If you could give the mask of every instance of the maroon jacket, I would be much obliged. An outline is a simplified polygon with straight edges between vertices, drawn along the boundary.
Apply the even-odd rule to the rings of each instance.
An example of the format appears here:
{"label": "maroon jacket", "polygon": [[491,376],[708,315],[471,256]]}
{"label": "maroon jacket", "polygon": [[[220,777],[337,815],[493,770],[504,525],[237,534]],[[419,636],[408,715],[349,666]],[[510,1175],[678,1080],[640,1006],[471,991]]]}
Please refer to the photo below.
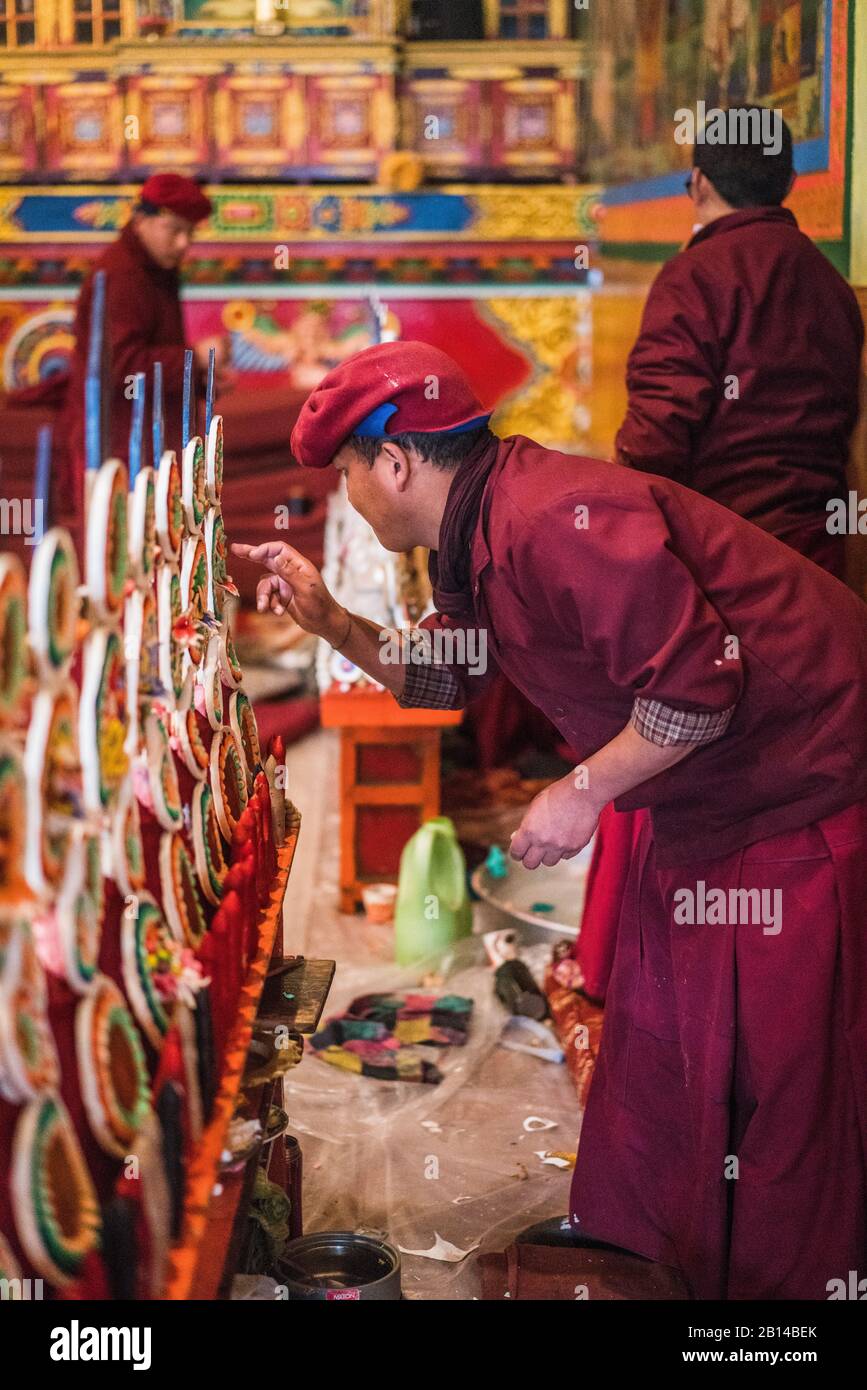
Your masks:
{"label": "maroon jacket", "polygon": [[826,503],[830,497],[845,497],[848,442],[858,414],[859,374],[864,332],[855,294],[822,253],[799,230],[793,214],[785,208],[744,209],[718,219],[696,233],[688,247],[663,268],[650,290],[639,335],[628,360],[629,409],[615,442],[619,459],[635,468],[672,478],[733,509],[836,572],[843,573],[843,540],[828,536]]}
{"label": "maroon jacket", "polygon": [[[665,866],[724,856],[750,843],[810,824],[867,796],[867,609],[844,585],[751,523],[674,482],[594,460],[563,455],[519,436],[501,441],[472,542],[471,579],[477,622],[499,667],[551,720],[582,760],[600,748],[627,725],[636,696],[682,709],[714,712],[736,707],[723,736],[617,801],[617,810],[651,807],[659,863]],[[449,703],[460,704],[478,692],[480,679],[454,668],[461,688]],[[740,650],[734,656],[730,637],[737,636]]]}
{"label": "maroon jacket", "polygon": [[[106,312],[111,374],[110,415],[111,426],[110,455],[126,459],[133,401],[124,393],[128,378],[139,371],[147,372],[147,421],[150,417],[153,365],[157,360],[163,363],[164,409],[167,442],[180,443],[180,437],[185,340],[177,272],[162,269],[151,259],[130,223],[96,261],[94,270],[106,270]],[[76,339],[62,429],[66,435],[76,467],[76,479],[80,481],[84,455],[84,392],[93,283],[90,277],[83,286],[78,299],[75,322]]]}

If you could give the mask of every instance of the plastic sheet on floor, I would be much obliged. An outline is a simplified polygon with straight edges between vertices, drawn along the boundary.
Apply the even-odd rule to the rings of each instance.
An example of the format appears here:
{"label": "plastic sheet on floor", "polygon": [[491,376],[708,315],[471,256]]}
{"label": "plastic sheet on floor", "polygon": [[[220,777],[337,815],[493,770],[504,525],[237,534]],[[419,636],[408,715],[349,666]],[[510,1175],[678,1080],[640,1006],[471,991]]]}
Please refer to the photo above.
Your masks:
{"label": "plastic sheet on floor", "polygon": [[[404,1295],[421,1299],[471,1299],[481,1292],[476,1266],[480,1252],[506,1248],[527,1225],[567,1212],[571,1173],[543,1163],[537,1152],[576,1149],[580,1111],[566,1067],[498,1047],[497,1041],[507,1014],[494,995],[493,977],[478,936],[459,945],[446,972],[442,991],[469,995],[476,1002],[469,1040],[464,1048],[433,1049],[445,1079],[438,1085],[385,1081],[339,1071],[308,1052],[285,1080],[285,1105],[303,1152],[304,1232],[329,1229],[367,1231],[409,1250],[430,1250],[438,1237],[471,1254],[455,1263],[402,1255]],[[285,904],[285,950],[337,960],[337,971],[323,1019],[339,1014],[359,995],[388,990],[419,988],[430,963],[404,970],[393,964],[393,930],[338,912],[340,821],[338,802],[339,736],[325,729],[293,746],[287,756],[288,787],[302,814],[302,828]],[[474,903],[474,931],[478,934],[512,925],[523,937],[528,930],[488,902]],[[544,943],[521,951],[540,984],[555,933]],[[553,1120],[557,1127],[527,1134],[522,1124],[529,1115]]]}
{"label": "plastic sheet on floor", "polygon": [[[493,978],[478,937],[460,943],[448,958],[406,969],[380,961],[355,964],[343,954],[324,1018],[343,1012],[356,996],[376,992],[427,989],[421,983],[426,972],[438,967],[444,982],[435,992],[468,995],[475,1003],[467,1045],[426,1050],[444,1074],[440,1085],[380,1080],[331,1067],[308,1050],[301,1065],[287,1076],[284,1095],[292,1132],[299,1136],[304,1156],[304,1231],[350,1229],[378,1235],[404,1250],[429,1251],[441,1240],[470,1253],[461,1261],[402,1255],[404,1296],[427,1299],[473,1298],[480,1292],[475,1266],[479,1251],[505,1248],[519,1231],[541,1219],[566,1213],[571,1173],[544,1164],[538,1154],[549,1149],[575,1150],[578,1122],[577,1103],[565,1067],[500,1048],[497,1043],[508,1015],[494,995]],[[540,976],[549,948],[531,947],[529,962]],[[529,1115],[552,1121],[553,1128],[524,1130]]]}

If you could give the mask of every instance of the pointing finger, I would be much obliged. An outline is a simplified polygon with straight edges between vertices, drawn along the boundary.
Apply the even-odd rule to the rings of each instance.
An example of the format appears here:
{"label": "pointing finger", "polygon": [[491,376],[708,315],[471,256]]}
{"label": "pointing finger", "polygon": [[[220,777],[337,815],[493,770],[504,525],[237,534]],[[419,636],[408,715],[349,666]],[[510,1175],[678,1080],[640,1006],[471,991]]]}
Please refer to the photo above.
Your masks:
{"label": "pointing finger", "polygon": [[309,562],[297,551],[286,543],[281,541],[274,541],[255,546],[244,546],[242,551],[233,543],[233,551],[252,561],[260,564],[275,573],[300,575],[309,569]]}

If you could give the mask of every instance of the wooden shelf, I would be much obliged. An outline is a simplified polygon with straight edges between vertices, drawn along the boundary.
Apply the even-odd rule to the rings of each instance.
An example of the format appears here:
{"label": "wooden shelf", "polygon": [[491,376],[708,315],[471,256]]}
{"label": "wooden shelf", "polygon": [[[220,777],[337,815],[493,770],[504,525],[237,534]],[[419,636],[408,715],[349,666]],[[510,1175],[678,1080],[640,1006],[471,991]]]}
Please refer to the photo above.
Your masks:
{"label": "wooden shelf", "polygon": [[239,1208],[247,1203],[252,1185],[252,1159],[239,1171],[221,1175],[220,1160],[226,1146],[227,1131],[237,1107],[245,1065],[262,992],[281,925],[283,899],[296,848],[300,824],[299,812],[289,805],[285,839],[277,854],[278,869],[269,902],[260,915],[259,947],[250,967],[241,994],[238,1014],[228,1044],[221,1082],[209,1122],[188,1166],[181,1237],[171,1251],[164,1299],[171,1300],[212,1299],[218,1296]]}
{"label": "wooden shelf", "polygon": [[311,1034],[316,1031],[333,979],[336,967],[336,961],[296,957],[273,961],[262,995],[260,1018],[266,1024],[281,1024],[302,1034]]}

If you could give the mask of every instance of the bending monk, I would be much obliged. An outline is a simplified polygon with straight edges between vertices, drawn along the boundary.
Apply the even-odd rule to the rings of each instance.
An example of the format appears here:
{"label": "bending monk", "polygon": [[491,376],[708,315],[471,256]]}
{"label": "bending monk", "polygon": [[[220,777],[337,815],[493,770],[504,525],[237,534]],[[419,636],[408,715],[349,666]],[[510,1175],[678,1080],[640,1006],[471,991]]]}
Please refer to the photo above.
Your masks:
{"label": "bending monk", "polygon": [[[397,342],[360,353],[328,374],[306,402],[292,436],[293,453],[307,467],[334,465],[346,475],[349,498],[389,550],[429,546],[436,607],[418,661],[395,662],[393,636],[335,603],[312,564],[282,542],[233,547],[270,571],[259,584],[259,607],[289,613],[388,688],[403,706],[461,707],[486,647],[488,673],[499,665],[581,753],[582,765],[534,799],[511,846],[528,869],[573,856],[589,841],[603,806],[648,807],[626,897],[599,1058],[581,1134],[570,1213],[576,1230],[678,1268],[697,1298],[826,1298],[828,1282],[859,1266],[865,1245],[865,1155],[867,1148],[867,938],[862,927],[867,885],[867,613],[844,585],[752,524],[672,481],[543,448],[524,437],[497,439],[460,370],[445,354],[422,343]],[[472,628],[472,643],[452,640]]]}

